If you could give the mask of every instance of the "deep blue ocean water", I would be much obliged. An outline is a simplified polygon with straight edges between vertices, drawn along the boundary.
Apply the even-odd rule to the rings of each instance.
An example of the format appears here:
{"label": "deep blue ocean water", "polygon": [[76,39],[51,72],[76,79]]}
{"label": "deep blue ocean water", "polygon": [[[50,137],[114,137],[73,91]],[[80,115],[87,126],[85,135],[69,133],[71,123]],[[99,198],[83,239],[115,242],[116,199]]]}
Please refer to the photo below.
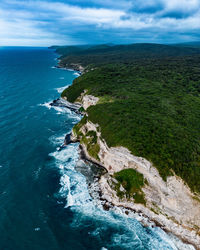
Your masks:
{"label": "deep blue ocean water", "polygon": [[188,245],[184,245],[174,237],[168,235],[159,228],[143,227],[135,218],[130,218],[118,210],[105,211],[93,201],[89,194],[85,177],[75,167],[79,157],[78,152],[78,144],[71,144],[59,152],[58,147],[63,143],[64,137],[81,118],[69,110],[65,110],[61,108],[50,108],[49,102],[58,97],[64,86],[70,85],[76,76],[76,72],[55,68],[57,55],[53,51],[46,48],[29,48],[5,47],[0,49],[0,250],[9,250],[74,249],[158,249],[183,249],[190,249]]}

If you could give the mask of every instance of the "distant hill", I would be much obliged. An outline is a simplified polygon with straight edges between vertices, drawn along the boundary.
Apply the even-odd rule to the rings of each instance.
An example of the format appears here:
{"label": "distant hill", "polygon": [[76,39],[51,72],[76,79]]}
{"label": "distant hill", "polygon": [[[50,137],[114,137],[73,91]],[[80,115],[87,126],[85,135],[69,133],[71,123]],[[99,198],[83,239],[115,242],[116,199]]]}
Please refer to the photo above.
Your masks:
{"label": "distant hill", "polygon": [[67,64],[70,68],[71,63],[76,64],[80,64],[85,67],[89,65],[99,65],[107,63],[129,63],[142,60],[148,60],[151,58],[175,57],[188,56],[200,54],[200,49],[192,47],[180,45],[165,45],[159,44],[141,43],[136,44],[122,45],[111,45],[107,44],[91,46],[62,46],[56,48],[57,53],[61,54],[61,66],[66,66]]}
{"label": "distant hill", "polygon": [[176,46],[183,47],[198,48],[200,49],[200,41],[195,41],[197,42],[189,42],[183,43],[173,44]]}
{"label": "distant hill", "polygon": [[89,48],[91,46],[87,45],[82,45],[78,46],[51,46],[50,49],[55,49],[58,54],[61,55],[61,59],[62,58],[70,54],[74,54],[79,53],[83,50],[85,50]]}

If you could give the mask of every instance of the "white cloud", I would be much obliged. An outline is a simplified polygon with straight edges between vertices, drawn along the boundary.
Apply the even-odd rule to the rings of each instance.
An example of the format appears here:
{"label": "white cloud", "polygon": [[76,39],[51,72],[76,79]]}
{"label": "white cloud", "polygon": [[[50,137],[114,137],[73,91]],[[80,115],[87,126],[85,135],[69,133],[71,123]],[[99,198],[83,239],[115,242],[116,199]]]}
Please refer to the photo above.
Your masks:
{"label": "white cloud", "polygon": [[8,46],[15,45],[15,46],[20,45],[29,46],[33,45],[37,46],[39,45],[43,46],[47,46],[58,43],[59,44],[66,44],[66,42],[70,44],[74,43],[70,37],[64,36],[64,37],[60,34],[58,40],[55,35],[55,34],[39,28],[38,25],[39,27],[42,23],[37,21],[33,22],[29,20],[21,19],[15,17],[12,21],[2,20],[4,19],[0,18],[0,45]]}
{"label": "white cloud", "polygon": [[163,3],[166,9],[166,10],[175,11],[173,10],[180,11],[193,11],[197,10],[200,6],[200,4],[199,0],[170,0],[166,1],[162,0]]}
{"label": "white cloud", "polygon": [[[57,2],[38,1],[34,1],[24,2],[20,1],[20,4],[30,8],[34,8],[38,9],[39,13],[44,15],[48,11],[48,15],[57,17],[57,20],[66,21],[66,25],[70,22],[80,22],[86,24],[92,24],[97,25],[102,24],[105,28],[107,24],[109,29],[110,27],[117,28],[129,28],[137,30],[143,28],[156,27],[160,27],[164,28],[169,26],[168,23],[173,24],[173,27],[180,27],[180,24],[185,24],[189,21],[189,27],[187,24],[186,28],[193,28],[199,27],[198,21],[200,25],[200,19],[199,12],[195,13],[196,14],[182,19],[183,21],[180,20],[177,22],[176,18],[164,17],[159,18],[159,22],[156,14],[152,13],[153,14],[135,13],[129,14],[129,19],[123,19],[128,13],[123,10],[110,9],[102,8],[87,8],[79,7]],[[162,2],[166,6],[162,12],[167,11],[183,10],[187,9],[187,11],[198,10],[199,6],[199,0],[181,0],[181,5],[179,0],[162,0],[153,2]],[[13,1],[11,2],[19,3],[18,1]]]}
{"label": "white cloud", "polygon": [[[83,32],[90,27],[91,34],[93,29],[98,30],[111,30],[120,34],[120,30],[130,30],[130,32],[149,32],[152,30],[159,33],[170,31],[171,32],[188,32],[200,29],[200,0],[170,0],[149,0],[148,2],[139,0],[132,1],[119,1],[116,9],[105,7],[104,8],[75,6],[61,2],[35,1],[4,0],[0,5],[0,42],[1,44],[7,40],[11,43],[13,38],[13,43],[22,39],[29,44],[32,38],[34,43],[42,43],[47,42],[47,45],[57,43],[66,43],[71,44],[79,42],[78,38],[72,36],[73,31],[80,30]],[[175,13],[191,13],[177,21]],[[110,6],[113,0],[109,0],[106,6]],[[132,12],[127,11],[132,6]],[[151,11],[148,12],[148,8],[152,8]],[[169,14],[175,12],[174,16]],[[143,7],[146,10],[142,12]],[[136,11],[139,7],[140,11]],[[103,0],[100,0],[101,5]]]}

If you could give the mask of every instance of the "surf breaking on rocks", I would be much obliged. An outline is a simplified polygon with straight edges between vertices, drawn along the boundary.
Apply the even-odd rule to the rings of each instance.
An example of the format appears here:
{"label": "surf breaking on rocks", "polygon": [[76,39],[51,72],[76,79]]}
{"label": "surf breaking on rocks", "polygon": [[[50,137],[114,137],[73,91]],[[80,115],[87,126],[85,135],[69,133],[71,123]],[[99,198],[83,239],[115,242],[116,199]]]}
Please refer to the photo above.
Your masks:
{"label": "surf breaking on rocks", "polygon": [[[58,195],[65,200],[64,207],[66,209],[70,209],[73,213],[73,220],[71,224],[72,229],[82,227],[88,229],[88,225],[90,225],[90,229],[88,233],[91,236],[100,239],[106,239],[107,244],[101,247],[111,248],[118,247],[128,249],[132,249],[136,248],[141,249],[145,248],[150,249],[195,249],[190,245],[184,244],[179,239],[172,235],[166,233],[158,227],[151,227],[152,225],[148,227],[143,227],[141,223],[137,219],[137,215],[133,213],[126,214],[125,210],[116,207],[112,208],[108,211],[104,210],[101,202],[97,199],[91,196],[88,188],[87,177],[77,170],[77,164],[83,168],[87,168],[87,165],[80,161],[79,150],[79,143],[70,144],[60,150],[57,150],[61,144],[61,140],[65,138],[65,134],[51,138],[52,142],[57,146],[57,149],[49,155],[54,159],[55,167],[59,170],[60,176],[60,187]],[[80,120],[80,116],[72,111],[69,112],[68,107],[59,107],[62,111],[62,115],[68,115],[75,121],[71,122],[74,124]],[[50,106],[57,111],[58,107]]]}

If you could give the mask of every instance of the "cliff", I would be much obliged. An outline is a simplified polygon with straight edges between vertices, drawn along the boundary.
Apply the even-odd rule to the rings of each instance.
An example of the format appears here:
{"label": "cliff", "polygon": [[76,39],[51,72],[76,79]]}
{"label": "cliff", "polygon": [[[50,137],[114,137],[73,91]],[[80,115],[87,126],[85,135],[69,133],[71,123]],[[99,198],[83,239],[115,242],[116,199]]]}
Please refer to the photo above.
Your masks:
{"label": "cliff", "polygon": [[[102,198],[107,202],[117,206],[122,206],[141,213],[146,216],[151,220],[155,222],[165,230],[171,232],[180,237],[185,241],[194,245],[200,249],[200,197],[191,192],[190,188],[185,184],[181,178],[175,175],[168,177],[165,182],[159,174],[158,170],[154,167],[152,163],[143,158],[134,156],[129,150],[123,147],[109,147],[101,135],[101,129],[98,124],[93,124],[87,117],[87,113],[81,122],[74,127],[72,135],[73,139],[79,139],[86,157],[94,162],[103,166],[107,169],[107,174],[101,176],[99,183],[102,194]],[[80,102],[86,111],[89,106],[97,104],[99,98],[89,95],[84,91],[82,95],[77,100]],[[122,171],[132,169],[134,174],[139,173],[142,177],[140,184],[134,183],[128,186],[128,179],[123,179]]]}

